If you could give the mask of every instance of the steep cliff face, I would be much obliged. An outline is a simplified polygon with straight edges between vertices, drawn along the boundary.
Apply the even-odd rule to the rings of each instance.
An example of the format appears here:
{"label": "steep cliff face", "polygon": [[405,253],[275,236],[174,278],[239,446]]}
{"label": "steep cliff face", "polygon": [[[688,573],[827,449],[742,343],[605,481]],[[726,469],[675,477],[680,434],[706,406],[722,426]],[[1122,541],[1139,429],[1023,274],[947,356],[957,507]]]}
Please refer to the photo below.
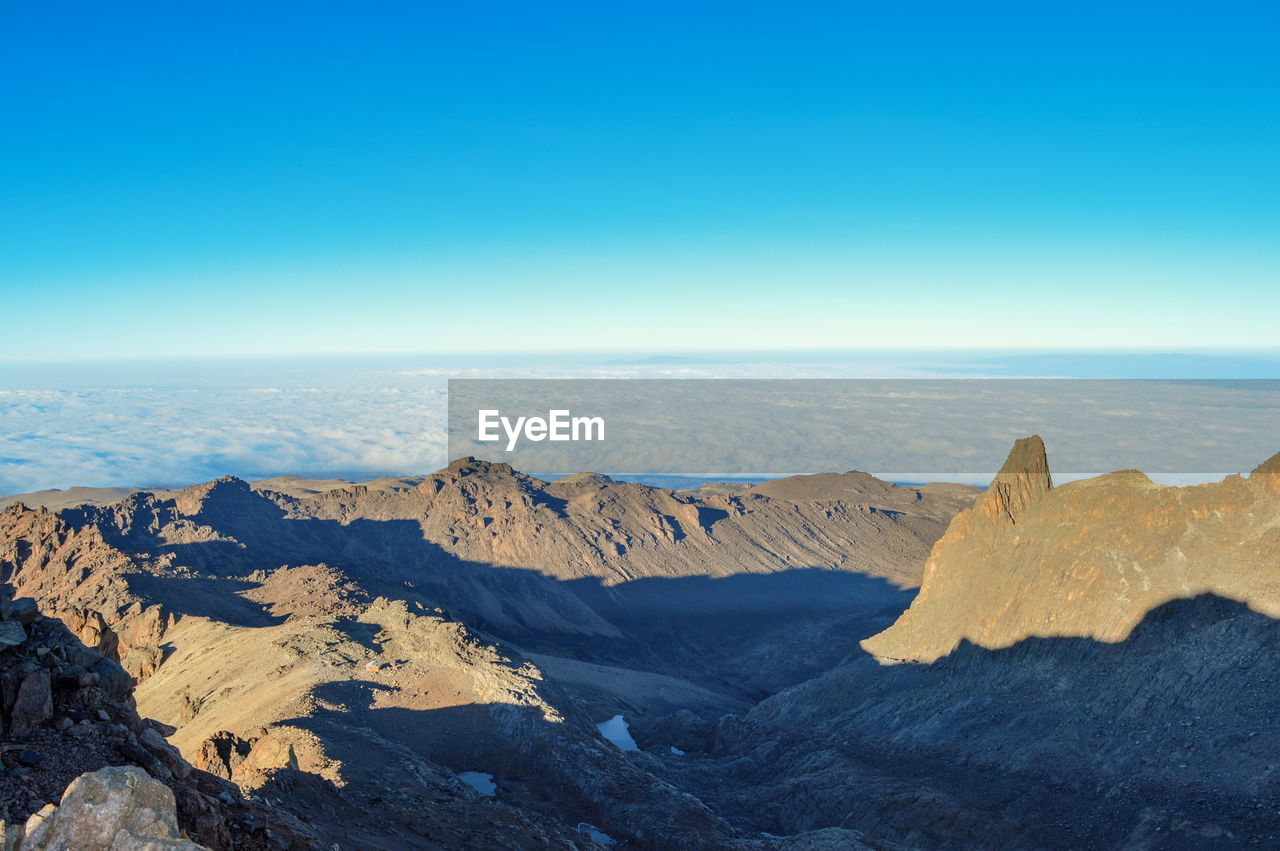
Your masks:
{"label": "steep cliff face", "polygon": [[1052,488],[1040,439],[1020,440],[990,490],[955,520],[928,557],[920,594],[892,627],[862,642],[862,648],[885,661],[931,662],[948,654],[963,640],[988,649],[1003,648],[1030,637],[1086,637],[1111,643],[1123,640],[1149,611],[1172,600],[1210,594],[1245,603],[1257,611],[1280,618],[1280,493],[1274,457],[1247,477],[1231,476],[1220,482],[1184,488],[1157,485],[1137,471],[1124,471]]}
{"label": "steep cliff face", "polygon": [[988,489],[974,504],[973,514],[990,524],[995,530],[1016,524],[1021,514],[1053,488],[1044,442],[1037,434],[1017,441]]}

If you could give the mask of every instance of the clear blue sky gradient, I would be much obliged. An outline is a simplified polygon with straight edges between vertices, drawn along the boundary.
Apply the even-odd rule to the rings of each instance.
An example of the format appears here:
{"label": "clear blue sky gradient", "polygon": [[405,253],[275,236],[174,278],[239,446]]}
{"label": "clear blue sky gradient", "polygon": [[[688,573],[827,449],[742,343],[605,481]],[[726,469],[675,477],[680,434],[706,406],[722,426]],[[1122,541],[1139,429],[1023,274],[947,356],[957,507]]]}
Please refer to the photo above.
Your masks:
{"label": "clear blue sky gradient", "polygon": [[40,3],[7,4],[0,14],[0,75],[5,90],[0,141],[0,287],[4,300],[0,360],[308,352],[927,346],[1196,349],[1274,345],[1280,301],[1280,13],[1274,3],[377,3]]}

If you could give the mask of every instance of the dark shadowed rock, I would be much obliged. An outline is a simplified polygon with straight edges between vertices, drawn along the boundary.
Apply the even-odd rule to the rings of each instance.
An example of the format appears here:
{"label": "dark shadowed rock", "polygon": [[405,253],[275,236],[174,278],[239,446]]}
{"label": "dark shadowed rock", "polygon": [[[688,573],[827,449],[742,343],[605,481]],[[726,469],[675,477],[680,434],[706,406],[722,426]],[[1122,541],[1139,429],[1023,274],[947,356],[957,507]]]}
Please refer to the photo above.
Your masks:
{"label": "dark shadowed rock", "polygon": [[53,706],[51,680],[48,672],[42,670],[30,673],[20,681],[10,715],[9,730],[12,735],[25,735],[30,733],[33,729],[51,718],[53,713]]}
{"label": "dark shadowed rock", "polygon": [[182,756],[178,749],[170,744],[154,729],[147,727],[137,737],[139,743],[158,759],[179,779],[184,778],[191,772],[192,767]]}
{"label": "dark shadowed rock", "polygon": [[20,597],[13,600],[11,606],[8,618],[23,624],[29,625],[39,614],[38,606],[36,600],[30,597]]}
{"label": "dark shadowed rock", "polygon": [[1274,710],[1274,684],[1280,681],[1280,623],[1241,604],[1208,594],[1165,604],[1150,613],[1124,641],[1111,643],[1085,638],[1031,638],[994,651],[966,643],[933,664],[880,665],[866,656],[764,701],[744,717],[727,718],[717,725],[718,750],[711,760],[668,759],[669,775],[744,827],[785,834],[837,824],[916,848],[1020,848],[1033,835],[1039,848],[1271,848],[1280,826],[1272,780],[1280,722]]}
{"label": "dark shadowed rock", "polygon": [[107,658],[100,658],[92,664],[88,671],[97,677],[97,684],[107,698],[118,702],[128,697],[134,685],[134,680],[120,665]]}
{"label": "dark shadowed rock", "polygon": [[27,637],[26,631],[21,624],[14,621],[0,621],[0,648],[11,647],[21,644],[26,641]]}

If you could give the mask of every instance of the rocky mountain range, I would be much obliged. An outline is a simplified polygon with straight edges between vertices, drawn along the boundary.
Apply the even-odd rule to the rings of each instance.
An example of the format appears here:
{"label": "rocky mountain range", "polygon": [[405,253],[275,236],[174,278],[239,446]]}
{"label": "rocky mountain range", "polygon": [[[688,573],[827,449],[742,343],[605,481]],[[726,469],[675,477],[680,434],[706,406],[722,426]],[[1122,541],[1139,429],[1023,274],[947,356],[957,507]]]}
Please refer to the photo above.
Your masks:
{"label": "rocky mountain range", "polygon": [[[121,672],[117,704],[137,707],[181,761],[279,822],[270,834],[280,847],[397,848],[889,848],[1266,847],[1280,840],[1280,732],[1273,709],[1280,681],[1280,455],[1246,476],[1190,488],[1161,487],[1133,470],[1054,487],[1042,441],[1019,440],[990,488],[893,485],[858,472],[793,477],[761,484],[674,492],[587,473],[548,483],[500,465],[465,458],[432,475],[357,484],[284,478],[250,484],[231,477],[172,491],[138,491],[49,510],[14,501],[0,513],[0,573],[83,647]],[[178,795],[177,826],[207,847],[246,847],[234,837],[191,828]],[[56,711],[32,729],[59,724]]]}
{"label": "rocky mountain range", "polygon": [[[177,491],[133,493],[114,503],[77,505],[56,513],[12,503],[0,516],[0,565],[22,593],[34,596],[93,649],[117,660],[137,681],[138,706],[178,728],[170,740],[199,766],[266,800],[285,802],[315,833],[346,847],[519,847],[593,842],[576,824],[601,825],[601,835],[649,847],[705,847],[767,840],[749,837],[600,737],[596,722],[619,714],[641,722],[684,711],[701,720],[744,711],[758,698],[833,666],[860,639],[887,625],[909,601],[929,547],[976,491],[960,486],[898,487],[859,473],[783,480],[732,494],[695,495],[618,482],[591,473],[547,483],[500,466],[464,459],[431,476],[345,487],[306,487],[293,480],[289,494],[229,478]],[[478,794],[457,778],[471,772],[500,779],[494,797]]]}

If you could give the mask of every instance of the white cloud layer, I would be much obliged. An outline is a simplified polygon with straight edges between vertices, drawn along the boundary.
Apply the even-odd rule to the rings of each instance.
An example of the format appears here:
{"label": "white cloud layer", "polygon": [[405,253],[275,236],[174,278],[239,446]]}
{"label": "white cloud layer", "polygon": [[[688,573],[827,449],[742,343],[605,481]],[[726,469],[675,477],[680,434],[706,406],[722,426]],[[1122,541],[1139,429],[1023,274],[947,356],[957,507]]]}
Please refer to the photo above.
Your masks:
{"label": "white cloud layer", "polygon": [[248,478],[285,474],[366,478],[385,474],[408,475],[432,471],[446,465],[446,390],[448,377],[779,377],[785,375],[848,375],[864,368],[847,365],[724,364],[662,365],[523,365],[513,360],[509,365],[465,368],[388,362],[369,364],[194,362],[190,364],[100,366],[78,371],[68,367],[46,376],[10,372],[0,384],[0,495],[71,486],[178,486],[231,474]]}
{"label": "white cloud layer", "polygon": [[[231,474],[250,479],[284,474],[357,478],[428,473],[446,464],[447,378],[879,378],[938,377],[932,368],[889,361],[797,362],[750,360],[699,363],[568,361],[523,362],[516,358],[478,368],[408,357],[378,360],[202,361],[9,370],[0,375],[0,495],[74,486],[179,486]],[[1182,445],[1243,443],[1258,462],[1280,447],[1270,445],[1280,413],[1274,392],[1258,403],[1200,404],[1197,416],[1166,418]],[[1097,399],[1083,434],[1098,446],[1121,446],[1133,437],[1137,401],[1118,388],[1111,398]],[[893,432],[895,446],[907,448],[964,407],[946,404],[925,419],[906,422]],[[1035,404],[1018,420],[1009,409],[1000,442],[1039,427],[1044,405]],[[850,418],[837,414],[829,429],[848,438]],[[949,378],[977,374],[960,369],[940,367]],[[672,456],[674,443],[653,450]],[[930,410],[915,401],[910,409]]]}

